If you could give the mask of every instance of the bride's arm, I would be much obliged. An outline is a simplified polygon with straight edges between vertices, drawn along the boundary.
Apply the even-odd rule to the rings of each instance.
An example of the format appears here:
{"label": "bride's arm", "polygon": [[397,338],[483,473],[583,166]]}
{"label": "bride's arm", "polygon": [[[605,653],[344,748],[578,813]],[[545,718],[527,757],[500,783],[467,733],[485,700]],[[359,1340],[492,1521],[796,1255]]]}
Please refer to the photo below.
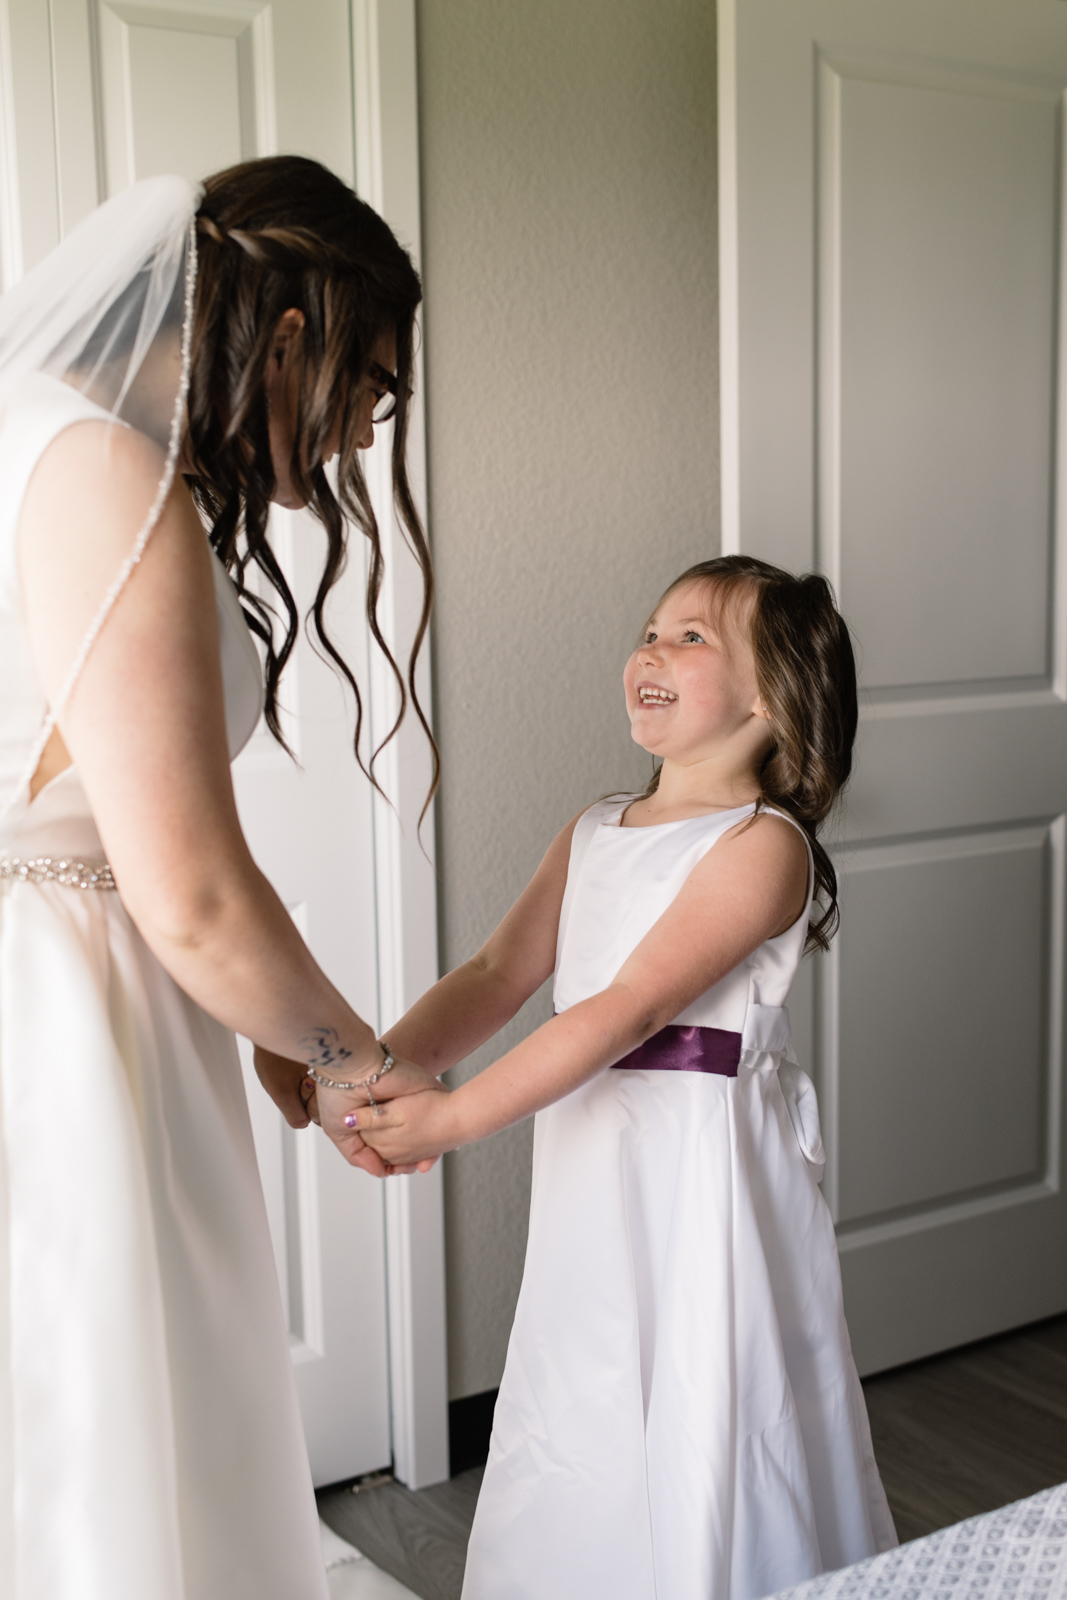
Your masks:
{"label": "bride's arm", "polygon": [[[100,635],[60,721],[61,732],[80,773],[125,905],[149,946],[178,984],[214,1017],[274,1052],[346,1081],[367,1076],[382,1063],[373,1032],[320,971],[274,891],[253,862],[239,825],[230,776],[212,569],[206,538],[186,489],[176,486],[146,550]],[[32,645],[46,693],[55,697],[102,598],[129,551],[161,475],[161,452],[140,435],[113,428],[104,446],[104,424],[82,423],[61,434],[39,462],[26,495],[20,526],[20,562]],[[319,1092],[323,1124],[351,1160],[363,1147],[358,1135],[345,1131],[340,1118],[366,1097]]]}

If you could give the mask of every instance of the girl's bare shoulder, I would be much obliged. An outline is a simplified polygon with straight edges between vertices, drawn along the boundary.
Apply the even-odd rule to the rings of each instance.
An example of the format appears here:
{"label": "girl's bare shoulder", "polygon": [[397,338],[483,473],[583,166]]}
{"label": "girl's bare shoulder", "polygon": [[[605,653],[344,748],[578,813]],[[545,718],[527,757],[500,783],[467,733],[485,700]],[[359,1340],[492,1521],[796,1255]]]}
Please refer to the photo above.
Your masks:
{"label": "girl's bare shoulder", "polygon": [[757,894],[773,909],[774,937],[787,930],[803,912],[808,897],[809,855],[805,837],[798,825],[777,811],[767,809],[729,830],[717,846],[703,858],[694,875],[706,868],[705,876]]}

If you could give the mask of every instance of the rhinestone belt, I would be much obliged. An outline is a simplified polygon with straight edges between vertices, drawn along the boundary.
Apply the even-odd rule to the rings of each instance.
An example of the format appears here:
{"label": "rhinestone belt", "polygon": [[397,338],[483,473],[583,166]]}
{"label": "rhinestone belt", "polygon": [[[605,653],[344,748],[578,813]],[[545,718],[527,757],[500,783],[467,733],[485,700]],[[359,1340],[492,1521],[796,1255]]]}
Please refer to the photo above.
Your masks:
{"label": "rhinestone belt", "polygon": [[63,886],[86,890],[114,890],[116,885],[108,862],[88,863],[70,858],[39,857],[28,860],[13,857],[0,860],[0,882],[7,880],[35,883],[55,882]]}

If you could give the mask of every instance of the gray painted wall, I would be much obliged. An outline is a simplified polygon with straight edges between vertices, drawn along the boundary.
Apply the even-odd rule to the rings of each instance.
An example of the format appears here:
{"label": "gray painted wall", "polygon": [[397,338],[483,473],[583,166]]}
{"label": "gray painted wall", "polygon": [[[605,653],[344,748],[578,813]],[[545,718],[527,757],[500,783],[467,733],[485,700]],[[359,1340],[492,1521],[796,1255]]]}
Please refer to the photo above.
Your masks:
{"label": "gray painted wall", "polygon": [[[644,785],[650,762],[630,743],[621,690],[621,669],[644,617],[675,573],[718,549],[718,461],[714,6],[698,0],[421,0],[419,32],[430,520],[440,589],[435,638],[435,716],[445,765],[438,815],[443,964],[450,968],[473,954],[525,883],[554,833],[572,814],[607,790]],[[451,1396],[460,1398],[498,1384],[522,1269],[528,1206],[532,1123],[445,1158]],[[454,1071],[454,1079],[478,1069],[550,1014],[547,986],[494,1044]]]}

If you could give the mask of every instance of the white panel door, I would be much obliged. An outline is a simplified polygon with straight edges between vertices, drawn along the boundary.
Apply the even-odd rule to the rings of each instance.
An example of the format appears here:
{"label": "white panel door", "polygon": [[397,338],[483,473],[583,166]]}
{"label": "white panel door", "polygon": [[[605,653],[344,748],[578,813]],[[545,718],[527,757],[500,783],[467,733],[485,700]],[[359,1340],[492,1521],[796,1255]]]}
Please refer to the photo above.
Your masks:
{"label": "white panel door", "polygon": [[842,882],[842,930],[831,955],[812,964],[799,995],[804,1051],[816,1070],[829,1156],[825,1190],[837,1223],[850,1328],[861,1371],[872,1371],[1067,1309],[1067,1205],[1062,1176],[1065,821],[1067,814],[1067,613],[1064,598],[1064,108],[1067,91],[1067,5],[1044,0],[720,0],[724,545],[830,576],[857,640],[863,697],[856,769],[834,850]]}
{"label": "white panel door", "polygon": [[[101,199],[146,176],[175,171],[194,179],[237,161],[283,149],[313,155],[352,183],[354,162],[350,20],[347,0],[50,0],[8,0],[3,171],[5,265],[10,282]],[[244,1050],[250,1106],[315,1482],[329,1483],[391,1464],[384,1186],[348,1166],[318,1130],[290,1131],[255,1080]],[[286,727],[300,765],[294,765],[261,727],[234,769],[238,803],[252,849],[330,976],[365,1017],[378,1021],[374,824],[369,792],[351,754],[352,711],[334,675],[302,638],[282,684]],[[308,514],[280,513],[272,533],[302,616],[311,604],[321,564],[323,531]],[[355,540],[349,570],[333,597],[332,628],[364,686],[369,679],[363,604],[363,555]]]}

